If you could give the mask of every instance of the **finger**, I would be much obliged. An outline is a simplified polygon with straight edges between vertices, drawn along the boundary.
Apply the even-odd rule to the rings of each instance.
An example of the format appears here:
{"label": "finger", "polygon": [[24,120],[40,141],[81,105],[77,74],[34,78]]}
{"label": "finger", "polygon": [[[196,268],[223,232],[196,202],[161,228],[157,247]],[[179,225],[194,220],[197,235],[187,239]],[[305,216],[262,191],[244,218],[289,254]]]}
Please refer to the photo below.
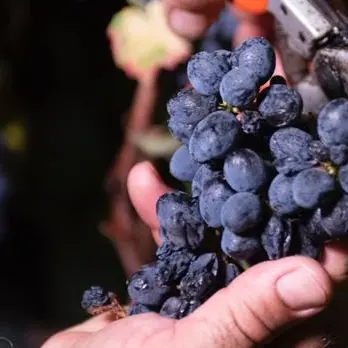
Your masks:
{"label": "finger", "polygon": [[89,338],[90,334],[101,330],[108,326],[111,323],[115,321],[116,315],[112,313],[105,313],[92,318],[91,318],[80,324],[72,327],[51,337],[50,339],[45,342],[42,348],[68,348],[73,347],[76,342]]}
{"label": "finger", "polygon": [[144,347],[159,348],[163,347],[170,348],[178,347],[170,343],[175,332],[175,321],[161,317],[157,314],[150,313],[152,314],[144,314],[126,318],[112,323],[102,330],[94,333],[89,337],[88,336],[84,337],[74,344],[73,347],[69,346],[63,347],[61,348],[109,348],[128,347],[133,348]]}
{"label": "finger", "polygon": [[224,6],[224,0],[165,0],[165,6],[166,14],[170,28],[179,35],[192,40],[201,37],[217,17]]}
{"label": "finger", "polygon": [[341,241],[334,241],[325,246],[322,257],[321,262],[323,266],[333,281],[337,284],[341,284],[348,279],[348,240],[343,240]]}
{"label": "finger", "polygon": [[158,231],[159,227],[156,212],[156,204],[159,197],[171,189],[165,185],[158,174],[156,170],[150,162],[143,162],[134,166],[130,172],[128,178],[128,182],[127,184],[130,198],[134,207],[141,218],[151,229],[154,235],[156,242],[159,243],[159,235]]}
{"label": "finger", "polygon": [[279,75],[284,77],[285,78],[286,78],[286,74],[284,69],[281,57],[278,49],[275,49],[276,59],[276,65],[274,73],[274,75]]}
{"label": "finger", "polygon": [[97,316],[91,318],[87,320],[80,324],[74,326],[66,330],[65,332],[88,332],[90,333],[98,331],[102,329],[112,322],[116,320],[117,316],[115,313],[104,313]]}
{"label": "finger", "polygon": [[332,285],[329,277],[320,264],[313,260],[303,257],[291,257],[275,261],[271,261],[256,265],[241,275],[226,288],[220,291],[191,315],[177,324],[176,331],[178,336],[185,330],[190,331],[192,340],[197,340],[191,347],[214,347],[218,348],[230,346],[244,348],[268,342],[287,327],[312,316],[321,311],[328,303],[332,295]]}
{"label": "finger", "polygon": [[176,34],[189,40],[194,40],[199,38],[203,36],[206,31],[211,23],[212,23],[213,19],[205,15],[191,12],[179,9],[174,9],[169,12],[168,22],[170,27]]}
{"label": "finger", "polygon": [[63,332],[53,336],[46,341],[41,348],[69,348],[73,347],[76,343],[86,338],[90,337],[90,334],[85,332]]}

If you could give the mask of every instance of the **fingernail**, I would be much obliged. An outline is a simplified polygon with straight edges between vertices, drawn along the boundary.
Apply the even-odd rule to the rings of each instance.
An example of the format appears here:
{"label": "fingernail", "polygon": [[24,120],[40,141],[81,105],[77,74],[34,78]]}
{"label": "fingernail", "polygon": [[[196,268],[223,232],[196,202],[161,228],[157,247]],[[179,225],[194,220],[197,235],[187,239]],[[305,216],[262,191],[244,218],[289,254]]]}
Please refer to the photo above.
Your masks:
{"label": "fingernail", "polygon": [[178,9],[173,9],[169,16],[169,24],[172,30],[178,34],[187,37],[196,37],[201,36],[207,25],[207,22],[204,16],[197,14],[192,13]]}
{"label": "fingernail", "polygon": [[150,172],[155,176],[158,178],[160,177],[157,170],[153,164],[149,161],[146,161],[142,162],[144,167],[146,166],[149,171]]}
{"label": "fingernail", "polygon": [[187,15],[187,13],[181,10],[175,9],[170,13],[169,19],[169,23],[171,27],[175,32],[179,32],[180,33],[182,29],[183,21]]}
{"label": "fingernail", "polygon": [[311,272],[302,266],[301,268],[283,276],[277,281],[276,288],[280,297],[288,308],[296,311],[314,309],[322,307],[328,302],[328,295],[319,282]]}

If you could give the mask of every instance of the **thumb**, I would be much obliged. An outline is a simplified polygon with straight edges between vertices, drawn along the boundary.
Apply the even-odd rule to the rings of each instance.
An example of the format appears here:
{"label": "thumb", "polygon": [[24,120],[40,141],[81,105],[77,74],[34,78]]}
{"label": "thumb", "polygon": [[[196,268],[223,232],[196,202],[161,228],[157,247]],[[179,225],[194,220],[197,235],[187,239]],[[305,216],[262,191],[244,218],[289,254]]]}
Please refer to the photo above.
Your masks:
{"label": "thumb", "polygon": [[329,276],[317,262],[305,257],[290,257],[280,260],[267,262],[254,266],[234,280],[230,285],[217,293],[191,315],[185,319],[178,322],[178,331],[190,332],[191,347],[212,347],[216,348],[235,347],[241,348],[252,347],[270,341],[286,328],[293,325],[318,313],[327,305],[332,295],[332,286]]}

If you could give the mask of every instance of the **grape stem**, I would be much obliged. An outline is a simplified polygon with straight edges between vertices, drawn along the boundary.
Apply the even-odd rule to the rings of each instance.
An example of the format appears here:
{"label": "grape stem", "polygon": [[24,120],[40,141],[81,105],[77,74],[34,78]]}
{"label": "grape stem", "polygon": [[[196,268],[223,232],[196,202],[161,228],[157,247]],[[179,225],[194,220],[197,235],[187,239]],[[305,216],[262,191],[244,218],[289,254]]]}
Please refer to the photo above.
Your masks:
{"label": "grape stem", "polygon": [[237,114],[241,111],[238,108],[230,105],[225,102],[223,102],[219,104],[219,108],[220,110],[224,110],[230,112],[234,114]]}
{"label": "grape stem", "polygon": [[322,168],[331,176],[335,177],[337,174],[337,168],[330,162],[322,162],[321,165]]}

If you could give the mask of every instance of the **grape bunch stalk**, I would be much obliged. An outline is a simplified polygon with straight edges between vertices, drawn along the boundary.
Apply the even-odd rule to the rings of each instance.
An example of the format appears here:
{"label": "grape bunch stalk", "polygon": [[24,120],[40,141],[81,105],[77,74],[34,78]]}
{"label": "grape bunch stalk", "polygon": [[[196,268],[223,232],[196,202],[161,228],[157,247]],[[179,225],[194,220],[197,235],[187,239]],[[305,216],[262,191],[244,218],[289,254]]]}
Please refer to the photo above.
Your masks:
{"label": "grape bunch stalk", "polygon": [[156,312],[168,318],[180,319],[190,314],[218,290],[228,285],[247,268],[259,262],[297,255],[318,259],[324,243],[348,235],[348,99],[331,100],[317,115],[304,115],[302,96],[279,76],[273,76],[275,65],[275,51],[264,38],[254,38],[245,41],[237,48],[231,51],[200,52],[192,56],[186,67],[191,86],[181,90],[168,101],[167,108],[169,116],[168,126],[172,135],[183,143],[170,160],[170,172],[176,179],[191,184],[191,193],[175,191],[160,196],[156,208],[162,243],[157,251],[155,262],[143,266],[128,280],[128,291],[131,301],[128,316],[149,312]]}

